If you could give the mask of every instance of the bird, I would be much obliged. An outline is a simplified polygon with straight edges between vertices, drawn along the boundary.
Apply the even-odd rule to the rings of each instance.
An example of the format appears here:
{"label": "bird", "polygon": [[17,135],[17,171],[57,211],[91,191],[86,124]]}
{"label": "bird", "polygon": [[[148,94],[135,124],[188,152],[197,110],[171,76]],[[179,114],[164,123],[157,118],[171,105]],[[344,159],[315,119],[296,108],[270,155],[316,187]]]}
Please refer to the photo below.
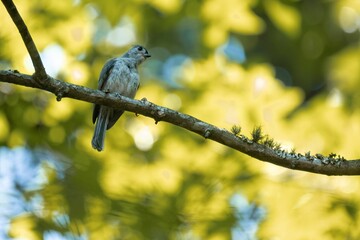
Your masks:
{"label": "bird", "polygon": [[[98,82],[98,89],[106,93],[116,93],[129,98],[134,98],[137,91],[140,85],[140,82],[138,70],[138,66],[151,56],[147,50],[147,49],[140,45],[135,45],[120,57],[113,58],[107,61],[101,70]],[[100,152],[104,149],[104,143],[106,130],[108,130],[113,126],[123,113],[125,111],[97,104],[94,105],[92,120],[95,125],[94,134],[92,140],[92,147]]]}

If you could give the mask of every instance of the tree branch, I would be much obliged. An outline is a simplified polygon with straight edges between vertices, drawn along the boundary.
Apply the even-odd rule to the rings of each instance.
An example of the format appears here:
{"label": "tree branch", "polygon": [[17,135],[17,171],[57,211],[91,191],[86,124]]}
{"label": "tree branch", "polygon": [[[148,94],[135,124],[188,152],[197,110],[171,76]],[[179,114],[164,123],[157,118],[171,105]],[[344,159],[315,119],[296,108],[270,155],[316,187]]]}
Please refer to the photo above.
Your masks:
{"label": "tree branch", "polygon": [[12,0],[2,0],[3,3],[19,31],[32,60],[36,73],[32,76],[12,71],[0,71],[0,82],[6,82],[44,90],[56,94],[58,102],[64,97],[71,98],[121,109],[141,114],[154,119],[156,123],[162,121],[170,123],[181,127],[224,145],[230,147],[257,159],[288,168],[310,172],[329,175],[360,175],[360,160],[353,160],[349,161],[340,156],[332,155],[326,157],[320,154],[312,156],[309,153],[304,155],[297,153],[290,153],[283,150],[270,139],[261,142],[261,128],[254,129],[253,134],[253,139],[251,140],[243,135],[239,135],[240,129],[234,128],[233,133],[210,124],[188,115],[163,107],[153,104],[145,99],[140,101],[127,98],[122,96],[118,97],[114,94],[106,94],[101,91],[91,89],[57,80],[47,75],[39,54],[30,34],[25,24]]}
{"label": "tree branch", "polygon": [[21,36],[30,56],[35,70],[35,74],[36,78],[46,81],[47,77],[47,75],[39,54],[35,44],[31,36],[25,23],[19,13],[17,9],[12,0],[2,0],[3,3],[8,12],[16,26]]}
{"label": "tree branch", "polygon": [[140,114],[154,119],[156,123],[162,121],[176,125],[183,128],[224,145],[232,148],[259,160],[271,163],[291,169],[304,171],[328,175],[360,175],[360,160],[346,160],[341,157],[333,155],[327,157],[317,154],[313,156],[309,154],[290,153],[278,148],[274,148],[265,144],[261,144],[242,135],[238,136],[231,132],[217,127],[186,114],[181,113],[167,108],[156,105],[146,100],[135,100],[128,98],[122,96],[118,97],[114,94],[105,94],[104,92],[68,83],[49,77],[46,85],[39,84],[32,76],[10,71],[0,71],[0,82],[6,82],[34,88],[45,90],[55,94],[60,101],[62,97],[66,97],[88,102],[95,103]]}

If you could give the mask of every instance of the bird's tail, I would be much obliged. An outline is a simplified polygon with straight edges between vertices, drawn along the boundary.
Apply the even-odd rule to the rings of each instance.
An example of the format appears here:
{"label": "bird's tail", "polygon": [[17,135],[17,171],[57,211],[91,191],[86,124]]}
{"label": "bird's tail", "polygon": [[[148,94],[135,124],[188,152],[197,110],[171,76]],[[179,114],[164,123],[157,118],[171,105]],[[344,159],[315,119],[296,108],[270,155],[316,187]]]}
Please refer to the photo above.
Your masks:
{"label": "bird's tail", "polygon": [[93,148],[99,150],[97,151],[102,151],[104,147],[104,142],[107,125],[108,125],[110,110],[106,107],[101,106],[100,113],[98,116],[95,126],[94,134],[92,140],[92,146]]}

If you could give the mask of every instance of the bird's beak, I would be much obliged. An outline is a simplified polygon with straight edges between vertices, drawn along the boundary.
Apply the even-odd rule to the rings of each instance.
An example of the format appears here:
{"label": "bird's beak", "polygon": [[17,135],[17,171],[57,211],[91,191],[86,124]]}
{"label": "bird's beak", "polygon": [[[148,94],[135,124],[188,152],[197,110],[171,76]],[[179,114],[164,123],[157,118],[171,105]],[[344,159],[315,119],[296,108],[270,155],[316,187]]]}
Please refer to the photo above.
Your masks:
{"label": "bird's beak", "polygon": [[148,53],[145,53],[144,56],[146,58],[150,58],[152,56]]}

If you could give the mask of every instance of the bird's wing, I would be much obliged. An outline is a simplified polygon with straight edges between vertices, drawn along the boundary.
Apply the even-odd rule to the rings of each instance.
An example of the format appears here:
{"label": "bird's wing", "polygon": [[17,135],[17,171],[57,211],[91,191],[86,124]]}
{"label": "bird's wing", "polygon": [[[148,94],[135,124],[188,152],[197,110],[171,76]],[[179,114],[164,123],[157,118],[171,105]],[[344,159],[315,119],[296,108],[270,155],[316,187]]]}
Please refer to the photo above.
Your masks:
{"label": "bird's wing", "polygon": [[98,89],[101,90],[103,89],[104,85],[105,85],[108,78],[112,71],[115,64],[116,58],[111,58],[113,59],[108,60],[105,64],[101,71],[98,82]]}
{"label": "bird's wing", "polygon": [[[101,90],[102,90],[110,74],[113,69],[116,59],[117,58],[113,58],[109,60],[105,63],[105,64],[101,71],[98,82],[98,89]],[[92,120],[94,124],[100,112],[100,105],[95,104],[94,106]]]}

